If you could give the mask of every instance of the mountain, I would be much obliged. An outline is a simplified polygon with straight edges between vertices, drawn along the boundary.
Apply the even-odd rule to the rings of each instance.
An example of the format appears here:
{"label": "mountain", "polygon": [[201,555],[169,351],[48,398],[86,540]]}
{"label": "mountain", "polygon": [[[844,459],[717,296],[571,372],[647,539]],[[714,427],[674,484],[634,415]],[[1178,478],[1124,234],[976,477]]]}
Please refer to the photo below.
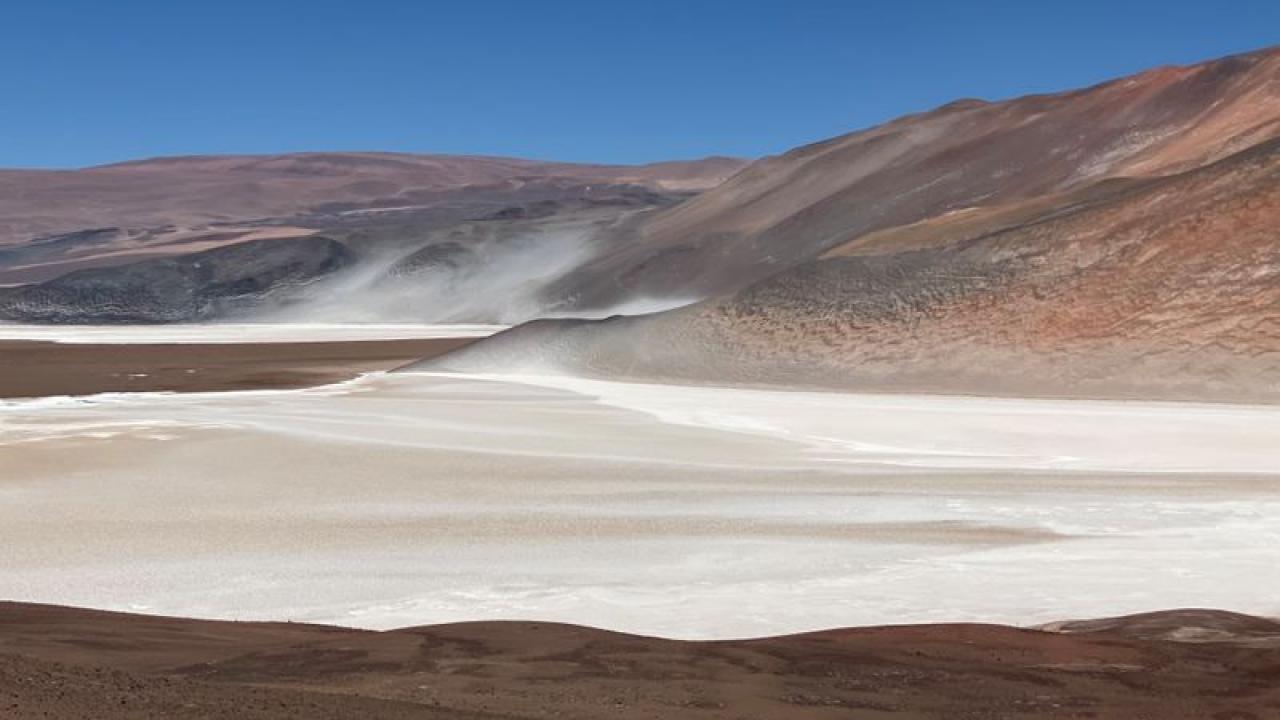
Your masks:
{"label": "mountain", "polygon": [[[296,155],[164,158],[71,171],[0,171],[0,283],[21,287],[0,288],[0,318],[28,322],[189,322],[270,312],[324,298],[313,313],[293,308],[309,320],[377,319],[411,321],[485,318],[523,321],[556,303],[538,297],[541,285],[512,277],[512,266],[533,270],[532,279],[555,276],[625,236],[636,215],[674,204],[734,173],[745,161],[723,158],[633,166],[576,165],[500,158],[353,153],[308,153]],[[244,284],[205,283],[206,274],[186,272],[178,293],[151,293],[148,283],[198,261],[205,270],[230,261],[240,265],[214,274],[239,273]],[[456,267],[468,282],[429,273],[419,260],[441,254],[436,246],[462,248],[469,261]],[[516,307],[450,303],[458,294],[496,298],[517,295]],[[316,270],[305,276],[314,294],[298,293],[298,265]],[[497,267],[490,283],[479,278],[482,264]]]}
{"label": "mountain", "polygon": [[1273,49],[1187,67],[1161,68],[1078,91],[1025,97],[999,103],[965,100],[758,161],[713,190],[647,222],[640,240],[609,262],[630,271],[619,279],[628,289],[653,294],[676,290],[698,294],[731,292],[846,243],[860,241],[867,252],[900,250],[927,243],[946,227],[943,243],[1031,221],[1115,190],[1127,179],[1161,176],[1200,167],[1280,134],[1279,51]]}
{"label": "mountain", "polygon": [[855,390],[1256,400],[1280,400],[1280,50],[1275,48],[1187,67],[1161,68],[1078,91],[991,103],[967,100],[756,162],[720,186],[646,219],[634,242],[609,261],[617,271],[585,278],[586,294],[684,292],[713,298],[667,313],[597,322],[544,321],[520,327],[430,364],[444,368],[554,370],[639,379],[816,386]]}
{"label": "mountain", "polygon": [[719,183],[745,163],[737,159],[723,158],[633,166],[571,164],[507,158],[362,152],[333,152],[278,155],[166,157],[72,170],[0,170],[0,247],[17,245],[41,238],[94,228],[117,227],[137,230],[169,226],[186,228],[303,215],[343,205],[368,208],[406,206],[458,188],[524,184],[547,178],[573,179],[583,182],[642,185],[667,190],[701,190]]}
{"label": "mountain", "polygon": [[332,321],[533,322],[422,366],[451,369],[564,371],[618,378],[836,388],[848,390],[1272,401],[1280,396],[1280,213],[1277,190],[1280,131],[1280,49],[1273,48],[1184,67],[1159,68],[1080,90],[994,102],[963,100],[749,164],[726,158],[632,167],[576,165],[495,158],[348,153],[158,159],[73,171],[8,171],[0,175],[0,284],[0,318],[29,322],[186,322],[228,319]]}

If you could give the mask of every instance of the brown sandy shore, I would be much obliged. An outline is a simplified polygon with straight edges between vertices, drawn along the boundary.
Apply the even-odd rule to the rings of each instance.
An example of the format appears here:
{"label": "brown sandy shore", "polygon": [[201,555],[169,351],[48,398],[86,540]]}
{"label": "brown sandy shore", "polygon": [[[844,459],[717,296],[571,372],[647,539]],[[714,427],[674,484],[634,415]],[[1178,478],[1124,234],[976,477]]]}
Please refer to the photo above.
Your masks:
{"label": "brown sandy shore", "polygon": [[0,717],[110,720],[148,718],[602,718],[1078,718],[1259,720],[1280,717],[1280,623],[1221,611],[1181,610],[1100,621],[1064,623],[1053,632],[971,624],[852,628],[775,638],[714,642],[681,642],[565,625],[528,622],[482,622],[371,632],[316,625],[203,621],[122,614],[34,604],[0,603]]}
{"label": "brown sandy shore", "polygon": [[81,395],[105,392],[171,391],[185,392],[298,388],[346,380],[365,372],[390,369],[420,358],[435,356],[473,342],[476,338],[437,338],[433,339],[225,344],[64,344],[36,341],[0,340],[0,397],[35,397],[57,395]]}

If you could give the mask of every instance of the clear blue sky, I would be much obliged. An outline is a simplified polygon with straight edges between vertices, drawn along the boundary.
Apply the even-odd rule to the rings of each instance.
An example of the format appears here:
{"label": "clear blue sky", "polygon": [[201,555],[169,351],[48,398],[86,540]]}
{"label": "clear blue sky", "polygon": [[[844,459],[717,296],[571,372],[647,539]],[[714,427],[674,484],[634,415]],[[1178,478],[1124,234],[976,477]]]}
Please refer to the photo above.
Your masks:
{"label": "clear blue sky", "polygon": [[511,155],[581,161],[634,162],[717,154],[758,157],[963,97],[999,98],[1084,85],[1159,64],[1191,62],[1280,42],[1280,0],[937,2],[888,1],[552,0],[497,1],[323,0],[0,0],[0,166],[73,167],[154,155],[352,149]]}

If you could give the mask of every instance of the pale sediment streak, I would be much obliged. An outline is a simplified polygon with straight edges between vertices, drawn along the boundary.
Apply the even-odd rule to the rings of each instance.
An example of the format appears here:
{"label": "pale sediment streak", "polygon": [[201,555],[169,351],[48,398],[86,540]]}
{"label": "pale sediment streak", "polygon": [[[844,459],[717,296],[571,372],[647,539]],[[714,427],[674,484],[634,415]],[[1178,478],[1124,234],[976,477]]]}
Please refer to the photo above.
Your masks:
{"label": "pale sediment streak", "polygon": [[1123,472],[1203,472],[1280,474],[1280,406],[1196,403],[1041,399],[816,392],[612,382],[561,375],[462,375],[442,373],[437,377],[466,377],[497,382],[526,384],[578,393],[610,406],[643,412],[663,422],[773,438],[799,443],[809,448],[809,457],[832,463],[880,463],[944,469],[1073,470]]}

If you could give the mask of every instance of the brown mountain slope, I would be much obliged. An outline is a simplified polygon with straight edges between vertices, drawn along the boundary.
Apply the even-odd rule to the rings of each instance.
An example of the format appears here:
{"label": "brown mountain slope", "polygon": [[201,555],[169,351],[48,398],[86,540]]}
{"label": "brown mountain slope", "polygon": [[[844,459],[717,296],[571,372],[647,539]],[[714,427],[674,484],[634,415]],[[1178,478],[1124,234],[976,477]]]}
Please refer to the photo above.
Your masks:
{"label": "brown mountain slope", "polygon": [[1276,671],[1280,645],[1280,623],[1210,610],[1177,611],[1095,621],[1061,623],[1056,633],[989,625],[930,625],[857,628],[764,639],[694,643],[627,635],[580,627],[526,622],[483,622],[372,632],[314,625],[216,622],[127,615],[46,606],[0,603],[0,716],[114,719],[149,717],[220,718],[621,718],[958,718],[1264,718],[1280,709]]}
{"label": "brown mountain slope", "polygon": [[601,263],[612,271],[609,279],[626,288],[646,293],[683,292],[690,295],[730,292],[835,247],[881,231],[958,213],[1010,213],[1020,223],[1055,210],[1079,193],[1103,194],[1120,185],[1114,178],[1150,177],[1188,170],[1223,158],[1280,133],[1280,47],[1184,67],[1161,68],[1081,90],[1052,95],[1029,96],[1005,102],[963,101],[758,161],[723,184],[655,218],[644,227],[643,239]]}
{"label": "brown mountain slope", "polygon": [[[1280,138],[1279,113],[1280,52],[1271,51],[1182,69],[1154,71],[1080,92],[995,106],[966,104],[890,124],[869,134],[881,138],[979,113],[1020,119],[997,133],[963,141],[965,122],[916,146],[897,145],[889,158],[868,147],[867,133],[795,152],[784,180],[715,221],[758,228],[753,237],[721,240],[727,246],[793,250],[788,237],[825,251],[821,258],[773,275],[739,292],[664,314],[594,323],[538,323],[506,333],[441,360],[434,368],[557,370],[653,379],[817,386],[859,390],[1280,401]],[[770,174],[767,160],[748,169],[722,186],[656,217],[650,234]],[[758,219],[806,194],[823,197],[769,226]],[[1149,141],[1114,144],[1157,123],[1176,128]],[[902,192],[908,177],[933,179],[923,193]],[[992,168],[1011,168],[1013,182]],[[850,182],[832,182],[842,172]]]}
{"label": "brown mountain slope", "polygon": [[532,323],[441,359],[436,365],[459,369],[552,369],[640,378],[837,387],[855,390],[1280,401],[1280,140],[1276,140],[1199,170],[1130,187],[1125,192],[1051,218],[950,245],[883,254],[837,256],[800,266],[733,295],[667,313],[593,323]]}

